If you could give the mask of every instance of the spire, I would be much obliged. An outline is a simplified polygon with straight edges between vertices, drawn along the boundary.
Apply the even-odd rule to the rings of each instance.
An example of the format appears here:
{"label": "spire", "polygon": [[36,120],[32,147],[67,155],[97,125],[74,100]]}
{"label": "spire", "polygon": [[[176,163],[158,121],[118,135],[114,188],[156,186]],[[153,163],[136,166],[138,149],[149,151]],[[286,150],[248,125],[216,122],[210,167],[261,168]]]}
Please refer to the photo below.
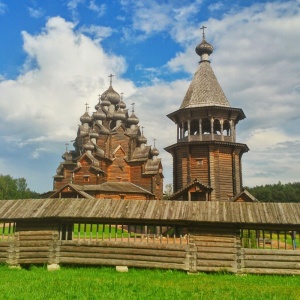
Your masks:
{"label": "spire", "polygon": [[203,26],[200,28],[202,31],[202,42],[197,46],[195,50],[197,54],[201,57],[201,60],[197,70],[189,87],[181,105],[181,109],[185,108],[200,107],[210,106],[214,106],[231,107],[210,65],[209,56],[213,51],[213,46],[205,40],[205,34],[204,29],[207,27]]}

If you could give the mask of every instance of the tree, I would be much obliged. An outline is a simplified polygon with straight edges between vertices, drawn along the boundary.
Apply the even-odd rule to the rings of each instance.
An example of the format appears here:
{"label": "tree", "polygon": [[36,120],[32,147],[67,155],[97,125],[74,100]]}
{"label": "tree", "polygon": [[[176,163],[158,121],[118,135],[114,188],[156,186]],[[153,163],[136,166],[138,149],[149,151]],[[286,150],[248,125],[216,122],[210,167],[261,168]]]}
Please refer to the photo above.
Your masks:
{"label": "tree", "polygon": [[163,199],[169,199],[170,197],[173,193],[172,184],[166,184],[165,187],[164,192]]}
{"label": "tree", "polygon": [[0,175],[0,200],[13,199],[21,199],[38,198],[39,194],[35,192],[30,190],[27,186],[27,183],[25,178],[20,178],[14,179],[12,176],[8,175]]}

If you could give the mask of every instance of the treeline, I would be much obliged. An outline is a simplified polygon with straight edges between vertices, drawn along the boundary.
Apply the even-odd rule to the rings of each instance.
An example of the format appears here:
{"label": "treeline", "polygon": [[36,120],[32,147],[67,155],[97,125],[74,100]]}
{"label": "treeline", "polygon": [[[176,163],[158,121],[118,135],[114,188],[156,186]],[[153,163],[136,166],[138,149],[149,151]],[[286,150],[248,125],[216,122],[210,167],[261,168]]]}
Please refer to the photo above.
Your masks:
{"label": "treeline", "polygon": [[27,183],[25,178],[19,178],[15,179],[9,175],[0,175],[0,200],[13,199],[26,199],[39,198],[39,193],[32,191],[28,188]]}
{"label": "treeline", "polygon": [[261,202],[300,202],[300,182],[291,183],[283,184],[280,182],[276,183],[278,184],[269,184],[260,186],[256,186],[251,188],[247,187],[245,187],[251,194]]}

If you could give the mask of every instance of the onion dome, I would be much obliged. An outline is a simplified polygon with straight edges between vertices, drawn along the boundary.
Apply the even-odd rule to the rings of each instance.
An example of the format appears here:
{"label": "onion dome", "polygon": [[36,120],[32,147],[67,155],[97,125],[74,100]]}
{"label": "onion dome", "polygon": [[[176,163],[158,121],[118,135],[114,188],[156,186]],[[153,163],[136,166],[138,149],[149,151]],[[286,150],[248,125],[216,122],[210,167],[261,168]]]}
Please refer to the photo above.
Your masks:
{"label": "onion dome", "polygon": [[126,116],[124,112],[119,108],[118,110],[114,112],[113,117],[114,120],[120,120],[124,121],[126,118]]}
{"label": "onion dome", "polygon": [[95,148],[94,144],[90,141],[89,141],[84,145],[84,149],[86,150],[90,150],[90,151],[94,150],[94,146]]}
{"label": "onion dome", "polygon": [[130,125],[137,125],[139,122],[139,120],[133,112],[130,116],[129,118],[128,116],[127,123]]}
{"label": "onion dome", "polygon": [[147,138],[143,135],[142,135],[138,137],[138,140],[140,144],[146,144],[147,142]]}
{"label": "onion dome", "polygon": [[124,100],[121,100],[118,105],[120,107],[118,108],[125,109],[126,108],[126,104],[122,101]]}
{"label": "onion dome", "polygon": [[208,55],[212,54],[213,50],[213,46],[210,44],[204,39],[203,39],[201,43],[195,48],[196,53],[200,56],[202,56],[204,54],[208,54]]}
{"label": "onion dome", "polygon": [[159,152],[157,148],[155,146],[151,151],[151,155],[154,156],[158,156],[159,154]]}
{"label": "onion dome", "polygon": [[104,120],[106,117],[106,115],[103,111],[101,107],[99,107],[96,112],[93,113],[93,118],[96,120]]}
{"label": "onion dome", "polygon": [[111,105],[112,104],[118,104],[120,101],[120,95],[115,91],[111,85],[110,86],[104,93],[103,93],[101,97],[102,103],[104,105],[108,105],[103,103],[105,100],[105,103],[107,103],[106,101],[109,101]]}
{"label": "onion dome", "polygon": [[93,129],[89,132],[90,138],[98,138],[99,136],[99,135],[95,129]]}
{"label": "onion dome", "polygon": [[87,111],[80,117],[80,121],[83,123],[90,123],[92,122],[92,118],[91,117],[88,113]]}
{"label": "onion dome", "polygon": [[69,161],[72,160],[72,154],[70,152],[66,151],[62,156],[62,157],[65,161]]}
{"label": "onion dome", "polygon": [[99,102],[95,105],[95,110],[97,110],[101,107],[100,100],[99,98]]}

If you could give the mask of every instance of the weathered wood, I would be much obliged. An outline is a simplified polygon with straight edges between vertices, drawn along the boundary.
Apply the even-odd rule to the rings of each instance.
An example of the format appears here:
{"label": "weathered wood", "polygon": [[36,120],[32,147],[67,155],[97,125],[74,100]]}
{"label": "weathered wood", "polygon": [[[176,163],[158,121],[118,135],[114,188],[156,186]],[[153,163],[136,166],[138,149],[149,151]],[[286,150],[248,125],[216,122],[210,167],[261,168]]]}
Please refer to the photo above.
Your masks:
{"label": "weathered wood", "polygon": [[300,265],[299,262],[295,262],[279,261],[259,261],[245,260],[244,262],[244,266],[246,269],[249,268],[256,268],[263,269],[261,268],[276,269],[300,269]]}
{"label": "weathered wood", "polygon": [[229,247],[221,248],[223,247],[203,247],[197,246],[197,252],[202,253],[208,252],[209,253],[227,253],[231,254],[231,253],[235,254],[237,251],[237,249],[232,247],[231,248]]}
{"label": "weathered wood", "polygon": [[[247,261],[278,261],[285,262],[283,261],[289,262],[291,261],[300,263],[300,255],[276,255],[276,253],[273,254],[275,255],[268,255],[264,254],[260,255],[244,255],[244,259]],[[300,268],[300,265],[299,266]]]}
{"label": "weathered wood", "polygon": [[23,242],[24,241],[40,241],[38,240],[46,241],[50,241],[54,238],[53,237],[52,235],[20,235],[19,240]]}
{"label": "weathered wood", "polygon": [[[17,231],[19,232],[19,236],[21,237],[30,236],[40,236],[38,235],[47,236],[52,236],[55,231],[53,230],[34,230],[36,231],[29,230],[25,230],[27,231],[21,230],[23,231]],[[38,225],[37,225],[38,227],[40,226]]]}
{"label": "weathered wood", "polygon": [[90,253],[113,254],[121,254],[128,255],[126,254],[137,255],[151,256],[178,257],[185,257],[186,255],[186,251],[176,251],[160,250],[154,249],[150,250],[146,249],[124,248],[100,247],[102,248],[96,247],[71,247],[61,246],[60,249],[60,253],[66,253],[70,252],[70,253],[74,252],[75,253],[86,253],[86,254]]}
{"label": "weathered wood", "polygon": [[65,264],[72,264],[93,265],[117,265],[133,267],[157,268],[166,269],[171,269],[188,270],[188,268],[185,264],[171,263],[156,262],[142,261],[122,260],[124,259],[119,260],[117,259],[97,259],[95,258],[87,260],[84,258],[72,258],[65,257],[61,258],[60,263]]}
{"label": "weathered wood", "polygon": [[48,262],[48,259],[46,258],[19,258],[17,261],[18,264],[44,264]]}
{"label": "weathered wood", "polygon": [[223,271],[234,273],[236,272],[236,269],[235,268],[227,267],[228,266],[222,267],[211,267],[201,266],[197,266],[196,271],[199,272],[225,272]]}
{"label": "weathered wood", "polygon": [[93,253],[71,252],[60,252],[60,260],[63,261],[65,257],[81,258],[85,258],[86,260],[95,259],[93,258],[102,259],[113,260],[115,259],[133,261],[156,262],[177,263],[184,263],[185,261],[185,257],[181,257],[159,256],[154,256],[139,254],[132,255],[128,254],[120,253],[105,254],[101,252],[97,253]]}
{"label": "weathered wood", "polygon": [[199,266],[214,267],[233,267],[231,268],[235,267],[236,263],[235,261],[228,261],[222,260],[224,261],[218,260],[198,260],[197,263],[197,269]]}
{"label": "weathered wood", "polygon": [[217,253],[207,252],[205,253],[201,252],[197,252],[197,259],[202,260],[230,260],[235,261],[237,257],[235,253],[229,253],[231,254],[223,253]]}

